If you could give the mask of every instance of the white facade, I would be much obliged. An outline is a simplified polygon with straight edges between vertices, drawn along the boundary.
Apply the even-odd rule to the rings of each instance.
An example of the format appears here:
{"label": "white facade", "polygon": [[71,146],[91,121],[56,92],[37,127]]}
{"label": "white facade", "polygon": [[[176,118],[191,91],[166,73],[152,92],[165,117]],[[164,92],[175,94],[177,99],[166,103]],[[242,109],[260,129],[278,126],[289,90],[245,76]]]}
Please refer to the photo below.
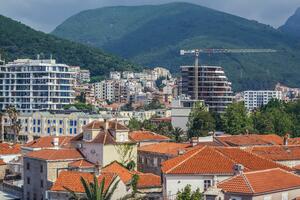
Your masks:
{"label": "white facade", "polygon": [[249,111],[251,111],[262,106],[267,104],[271,99],[277,99],[281,100],[282,98],[282,93],[281,91],[263,90],[248,90],[250,91],[245,91],[244,90],[243,95],[245,106]]}
{"label": "white facade", "polygon": [[187,98],[181,97],[177,98],[179,99],[174,99],[171,104],[171,122],[173,127],[178,127],[185,131],[187,131],[187,124],[189,115],[195,103],[200,102],[204,105],[204,101],[202,100],[192,100]]}
{"label": "white facade", "polygon": [[117,71],[113,71],[115,72],[110,72],[110,79],[117,80],[121,79],[121,73]]}
{"label": "white facade", "polygon": [[25,112],[30,112],[42,110],[62,110],[64,105],[67,105],[73,102],[75,98],[73,89],[72,88],[74,79],[71,72],[69,70],[69,66],[62,64],[57,64],[55,60],[41,60],[19,59],[5,65],[1,65],[0,70],[0,110],[4,110],[9,105],[14,105],[18,111]]}

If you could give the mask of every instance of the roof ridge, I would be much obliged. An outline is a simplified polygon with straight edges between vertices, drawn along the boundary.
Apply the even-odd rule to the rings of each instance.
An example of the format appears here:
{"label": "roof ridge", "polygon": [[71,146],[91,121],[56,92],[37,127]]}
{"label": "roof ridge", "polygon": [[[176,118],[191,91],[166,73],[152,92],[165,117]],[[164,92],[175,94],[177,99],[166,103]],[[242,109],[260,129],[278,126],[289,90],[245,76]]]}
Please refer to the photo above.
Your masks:
{"label": "roof ridge", "polygon": [[205,146],[201,148],[196,151],[194,152],[196,153],[194,153],[182,161],[180,162],[179,163],[168,170],[165,172],[167,173],[174,169],[185,162],[193,157],[204,149],[208,147],[206,144]]}
{"label": "roof ridge", "polygon": [[244,173],[241,174],[241,175],[246,183],[246,184],[250,189],[252,193],[255,193],[255,191],[251,185],[247,177],[246,177]]}

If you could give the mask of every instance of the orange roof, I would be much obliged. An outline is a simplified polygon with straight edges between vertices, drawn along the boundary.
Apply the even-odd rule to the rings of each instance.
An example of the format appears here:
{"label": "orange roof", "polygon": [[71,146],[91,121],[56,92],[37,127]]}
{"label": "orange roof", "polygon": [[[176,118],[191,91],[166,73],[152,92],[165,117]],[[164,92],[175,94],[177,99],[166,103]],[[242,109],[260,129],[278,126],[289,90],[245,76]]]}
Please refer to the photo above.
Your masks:
{"label": "orange roof", "polygon": [[138,151],[142,151],[154,153],[163,154],[174,155],[178,155],[178,151],[180,150],[184,150],[192,146],[188,143],[182,143],[166,142],[162,142],[160,143],[152,144],[150,145],[142,146],[138,148]]}
{"label": "orange roof", "polygon": [[70,143],[70,140],[74,137],[70,136],[46,136],[32,141],[24,145],[24,147],[37,148],[49,148],[54,147],[53,140],[54,138],[58,138],[58,142],[60,147],[69,147]]}
{"label": "orange roof", "polygon": [[[105,122],[103,121],[95,120],[82,127],[85,129],[96,129],[101,130],[105,129]],[[127,127],[115,121],[109,121],[108,124],[108,129],[125,130],[130,130]]]}
{"label": "orange roof", "polygon": [[102,106],[105,108],[109,108],[113,110],[117,110],[123,106],[124,104],[113,103],[111,104]]}
{"label": "orange roof", "polygon": [[21,154],[21,145],[17,144],[16,144],[0,143],[0,155],[18,154]]}
{"label": "orange roof", "polygon": [[167,141],[171,139],[167,137],[150,131],[133,131],[129,133],[129,137],[133,140],[137,142],[146,141]]}
{"label": "orange roof", "polygon": [[6,165],[6,164],[3,159],[0,159],[0,165]]}
{"label": "orange roof", "polygon": [[278,145],[274,146],[257,146],[251,147],[247,149],[248,151],[258,155],[265,158],[275,161],[295,160],[300,160],[300,146],[289,146]]}
{"label": "orange roof", "polygon": [[161,180],[159,176],[149,173],[145,173],[134,171],[130,171],[126,168],[117,162],[115,161],[110,164],[103,168],[102,167],[102,172],[111,172],[116,173],[125,184],[129,184],[134,174],[137,174],[139,177],[138,181],[137,186],[139,189],[144,188],[161,187]]}
{"label": "orange roof", "polygon": [[42,150],[29,152],[24,156],[27,157],[45,160],[76,160],[83,159],[83,157],[81,153],[77,150],[75,149],[44,149]]}
{"label": "orange roof", "polygon": [[239,135],[223,136],[219,136],[214,138],[215,140],[219,142],[225,146],[245,146],[264,145],[280,145],[283,143],[283,139],[279,136],[275,134],[265,135],[250,134],[248,135]]}
{"label": "orange roof", "polygon": [[239,148],[225,147],[211,147],[207,146],[201,147],[202,146],[189,151],[185,154],[168,160],[162,163],[162,172],[166,174],[233,174],[233,166],[236,164],[241,164],[245,167],[245,171],[261,170],[280,167],[284,169],[291,170],[291,168],[281,165],[270,160],[268,160],[240,149]]}
{"label": "orange roof", "polygon": [[299,137],[297,138],[292,138],[288,139],[288,144],[291,145],[300,145],[300,138]]}
{"label": "orange roof", "polygon": [[77,160],[79,161],[75,161],[68,164],[69,167],[82,168],[91,168],[96,166],[92,163],[86,160]]}
{"label": "orange roof", "polygon": [[[84,172],[72,171],[62,171],[53,185],[50,190],[53,191],[66,191],[65,187],[77,193],[84,193],[85,191],[80,179],[81,179],[82,176],[86,181],[91,182],[93,182],[93,174]],[[107,190],[109,186],[112,182],[116,176],[115,174],[111,173],[101,173],[101,174],[98,178],[99,183],[101,182],[104,177],[105,179],[104,189]]]}
{"label": "orange roof", "polygon": [[269,169],[261,171],[256,171],[244,173],[233,177],[223,181],[218,184],[218,188],[220,188],[225,192],[244,194],[248,194],[255,195],[291,189],[300,188],[300,176],[294,174],[278,168],[273,169]]}

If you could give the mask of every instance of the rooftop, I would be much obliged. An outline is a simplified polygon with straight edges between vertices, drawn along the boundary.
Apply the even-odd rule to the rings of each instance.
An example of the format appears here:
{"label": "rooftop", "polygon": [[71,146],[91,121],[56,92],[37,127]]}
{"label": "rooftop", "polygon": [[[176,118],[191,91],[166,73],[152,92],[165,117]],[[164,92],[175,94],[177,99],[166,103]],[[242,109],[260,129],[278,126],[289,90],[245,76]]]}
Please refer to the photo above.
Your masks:
{"label": "rooftop", "polygon": [[148,141],[167,141],[171,139],[167,137],[150,131],[133,131],[129,133],[129,137],[133,140],[137,142]]}
{"label": "rooftop", "polygon": [[63,147],[69,147],[70,145],[70,140],[74,137],[70,136],[45,136],[27,143],[27,144],[24,145],[24,147],[35,148],[51,148],[55,147],[53,141],[54,138],[58,138],[58,146],[62,148]]}
{"label": "rooftop", "polygon": [[4,155],[17,154],[21,154],[21,145],[17,144],[16,144],[0,143],[0,155]]}
{"label": "rooftop", "polygon": [[290,172],[277,168],[273,169],[269,169],[260,171],[249,172],[238,175],[228,179],[218,184],[218,188],[221,188],[223,191],[228,192],[242,194],[248,194],[255,195],[273,192],[290,189],[300,188],[300,177]]}
{"label": "rooftop", "polygon": [[26,157],[44,160],[50,161],[54,161],[54,160],[58,161],[59,160],[79,160],[83,159],[83,156],[78,150],[74,149],[42,149],[44,150],[33,151],[28,153],[23,157]]}
{"label": "rooftop", "polygon": [[[93,182],[93,179],[94,175],[90,173],[74,171],[61,171],[57,179],[54,183],[50,190],[53,191],[66,191],[65,187],[77,193],[84,193],[85,191],[80,179],[81,179],[82,176],[86,181],[91,182]],[[103,178],[105,178],[105,183],[104,188],[105,192],[109,187],[113,181],[116,176],[114,173],[101,173],[101,175],[97,177],[100,184]]]}
{"label": "rooftop", "polygon": [[180,150],[184,150],[192,146],[188,143],[182,143],[166,142],[162,142],[160,143],[152,144],[144,146],[139,147],[138,150],[139,151],[149,152],[154,153],[161,154],[174,155],[178,155],[178,151]]}
{"label": "rooftop", "polygon": [[76,168],[91,168],[95,167],[95,164],[92,163],[86,160],[77,160],[79,161],[75,161],[68,164],[69,167]]}
{"label": "rooftop", "polygon": [[162,172],[165,174],[224,174],[233,175],[233,166],[236,164],[241,164],[245,167],[245,171],[249,171],[262,170],[273,168],[280,168],[291,171],[292,169],[290,168],[266,159],[238,148],[230,147],[218,147],[200,146],[197,148],[195,148],[182,155],[168,160],[162,163]]}
{"label": "rooftop", "polygon": [[283,138],[275,134],[263,135],[254,134],[251,134],[247,135],[241,135],[219,136],[214,138],[215,140],[216,141],[221,143],[222,145],[227,146],[245,146],[243,147],[258,145],[282,145],[283,143]]}
{"label": "rooftop", "polygon": [[[101,130],[105,129],[105,122],[103,121],[96,120],[92,121],[92,122],[88,124],[83,127],[85,129],[96,129]],[[127,127],[115,121],[108,121],[108,127],[107,127],[108,129],[121,130],[130,130]]]}

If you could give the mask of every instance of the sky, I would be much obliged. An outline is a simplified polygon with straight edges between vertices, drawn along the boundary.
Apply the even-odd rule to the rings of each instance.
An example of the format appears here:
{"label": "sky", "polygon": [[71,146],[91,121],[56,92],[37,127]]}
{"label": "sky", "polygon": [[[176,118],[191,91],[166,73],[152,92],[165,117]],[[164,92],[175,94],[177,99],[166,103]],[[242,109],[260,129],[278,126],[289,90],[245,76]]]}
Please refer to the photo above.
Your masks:
{"label": "sky", "polygon": [[[174,2],[174,0],[0,0],[0,14],[9,17],[32,27],[32,28],[46,32],[50,32],[67,18],[83,10],[97,8],[106,6],[125,5],[161,4],[163,3]],[[249,19],[258,21],[262,23],[268,24],[276,28],[285,23],[289,16],[291,16],[300,5],[300,0],[178,0],[181,1],[194,3],[239,16]]]}

